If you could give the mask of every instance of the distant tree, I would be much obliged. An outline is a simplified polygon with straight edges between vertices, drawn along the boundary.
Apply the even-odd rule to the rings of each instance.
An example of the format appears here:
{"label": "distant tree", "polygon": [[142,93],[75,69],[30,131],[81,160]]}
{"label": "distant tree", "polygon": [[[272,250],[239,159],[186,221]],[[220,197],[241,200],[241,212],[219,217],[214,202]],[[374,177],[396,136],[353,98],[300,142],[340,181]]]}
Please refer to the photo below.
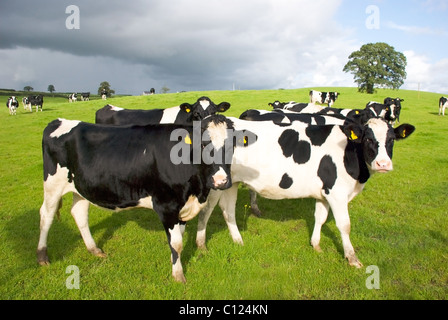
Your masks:
{"label": "distant tree", "polygon": [[360,92],[365,92],[370,94],[374,93],[375,86],[397,89],[403,84],[406,77],[406,67],[407,63],[406,58],[403,53],[395,51],[394,47],[382,42],[372,43],[363,45],[358,51],[352,52],[348,58],[349,60],[342,70],[354,74],[354,78]]}
{"label": "distant tree", "polygon": [[109,97],[113,94],[115,94],[115,91],[111,89],[110,88],[110,84],[106,81],[104,81],[100,83],[100,87],[98,89],[98,95],[102,95],[103,90],[105,90],[107,97]]}
{"label": "distant tree", "polygon": [[29,86],[25,86],[24,89],[24,91],[29,91],[27,92],[32,91],[34,90],[33,87]]}
{"label": "distant tree", "polygon": [[163,93],[168,93],[166,92],[170,91],[170,87],[169,89],[168,87],[164,85],[161,89],[162,94]]}
{"label": "distant tree", "polygon": [[52,93],[56,90],[55,89],[54,85],[50,84],[47,89],[47,92],[48,90],[51,94]]}

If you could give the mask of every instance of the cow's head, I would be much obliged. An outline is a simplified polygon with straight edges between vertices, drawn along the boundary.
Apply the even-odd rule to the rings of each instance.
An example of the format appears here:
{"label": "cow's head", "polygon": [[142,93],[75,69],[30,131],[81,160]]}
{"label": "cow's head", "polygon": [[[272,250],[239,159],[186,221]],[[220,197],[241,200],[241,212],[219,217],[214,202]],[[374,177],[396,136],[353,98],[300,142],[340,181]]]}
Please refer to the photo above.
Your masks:
{"label": "cow's head", "polygon": [[[227,189],[232,185],[231,176],[231,165],[233,157],[233,151],[235,147],[246,147],[258,140],[255,134],[246,130],[244,132],[235,130],[233,122],[222,115],[212,115],[201,121],[201,129],[202,133],[201,144],[201,166],[207,179],[206,183],[208,187],[215,189]],[[197,150],[192,151],[197,153]]]}
{"label": "cow's head", "polygon": [[386,109],[387,111],[386,116],[386,120],[388,120],[392,122],[399,121],[399,118],[401,110],[401,101],[404,101],[404,99],[397,98],[393,99],[393,98],[388,97],[384,99],[384,105],[386,105]]}
{"label": "cow's head", "polygon": [[283,107],[288,103],[283,103],[277,100],[278,101],[276,101],[272,103],[268,103],[268,105],[275,109],[283,109]]}
{"label": "cow's head", "polygon": [[201,97],[193,104],[183,103],[179,106],[182,111],[188,114],[191,121],[197,120],[201,120],[205,118],[218,112],[224,112],[230,108],[230,103],[226,102],[222,102],[217,105],[211,101],[208,97]]}
{"label": "cow's head", "polygon": [[363,126],[356,125],[352,124],[345,126],[343,130],[350,141],[361,144],[362,151],[366,164],[371,172],[387,172],[393,170],[392,158],[393,152],[393,148],[395,140],[401,140],[406,138],[414,132],[415,127],[409,124],[403,124],[394,129],[392,126],[385,121],[379,118],[372,118]]}

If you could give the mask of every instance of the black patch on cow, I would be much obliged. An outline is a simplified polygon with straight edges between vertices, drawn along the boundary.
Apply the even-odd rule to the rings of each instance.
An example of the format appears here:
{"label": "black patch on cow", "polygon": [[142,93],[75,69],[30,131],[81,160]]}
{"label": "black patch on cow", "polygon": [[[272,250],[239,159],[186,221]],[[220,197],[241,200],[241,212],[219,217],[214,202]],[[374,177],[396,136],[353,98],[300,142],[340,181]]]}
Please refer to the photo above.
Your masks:
{"label": "black patch on cow", "polygon": [[293,182],[293,180],[286,172],[282,177],[281,181],[280,181],[279,185],[282,189],[286,189],[290,188]]}
{"label": "black patch on cow", "polygon": [[284,157],[291,157],[292,155],[294,161],[298,164],[303,164],[307,162],[310,158],[311,152],[311,145],[306,141],[300,141],[298,132],[292,129],[286,129],[280,136],[278,142],[282,149]]}
{"label": "black patch on cow", "polygon": [[310,139],[313,146],[321,146],[326,140],[330,134],[334,126],[310,126],[306,128],[306,134]]}
{"label": "black patch on cow", "polygon": [[337,177],[337,171],[336,166],[332,160],[331,156],[327,155],[321,159],[317,173],[319,177],[323,183],[323,187],[322,188],[326,191],[324,192],[328,195],[330,191],[334,185]]}
{"label": "black patch on cow", "polygon": [[361,183],[365,183],[369,179],[370,175],[369,171],[365,162],[363,154],[361,145],[358,143],[356,143],[349,141],[345,149],[344,156],[344,165],[347,172],[353,179],[357,180]]}

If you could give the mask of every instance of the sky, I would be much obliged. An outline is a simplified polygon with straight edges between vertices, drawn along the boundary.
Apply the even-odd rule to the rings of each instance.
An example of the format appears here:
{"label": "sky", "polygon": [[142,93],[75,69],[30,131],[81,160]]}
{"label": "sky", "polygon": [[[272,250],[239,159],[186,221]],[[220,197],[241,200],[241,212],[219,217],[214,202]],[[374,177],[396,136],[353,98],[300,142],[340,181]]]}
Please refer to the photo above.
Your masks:
{"label": "sky", "polygon": [[96,92],[101,81],[108,81],[117,94],[139,94],[152,88],[158,93],[165,85],[171,92],[186,91],[249,89],[291,89],[307,87],[338,86],[356,87],[352,74],[342,72],[350,54],[366,43],[386,42],[407,57],[407,77],[401,89],[430,91],[448,95],[448,0],[157,0],[38,0],[0,0],[0,87],[20,90],[29,85],[36,91],[47,91],[48,85],[53,84],[57,92]]}

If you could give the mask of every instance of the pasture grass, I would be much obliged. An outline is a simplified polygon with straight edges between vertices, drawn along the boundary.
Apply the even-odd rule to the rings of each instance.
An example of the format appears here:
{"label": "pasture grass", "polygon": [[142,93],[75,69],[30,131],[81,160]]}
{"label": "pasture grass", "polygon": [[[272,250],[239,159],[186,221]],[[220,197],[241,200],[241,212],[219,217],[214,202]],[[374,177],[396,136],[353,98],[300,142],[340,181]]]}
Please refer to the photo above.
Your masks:
{"label": "pasture grass", "polygon": [[[42,164],[41,147],[42,131],[49,122],[58,117],[94,122],[95,111],[105,105],[103,100],[69,103],[65,99],[45,97],[44,111],[40,113],[23,111],[22,104],[16,116],[10,116],[5,106],[0,114],[0,256],[2,263],[0,271],[0,299],[298,299],[446,299],[448,295],[448,196],[448,117],[437,116],[439,94],[426,92],[379,90],[372,95],[358,93],[356,88],[313,88],[337,90],[342,93],[334,107],[363,108],[369,100],[381,101],[385,96],[398,96],[405,99],[400,122],[416,125],[416,131],[409,139],[395,143],[393,172],[371,176],[364,190],[349,205],[352,226],[351,239],[359,259],[365,264],[362,269],[351,268],[344,259],[340,235],[331,214],[322,229],[321,253],[315,252],[309,243],[314,223],[314,200],[308,199],[275,201],[259,198],[259,205],[264,214],[262,218],[255,218],[249,211],[249,196],[245,187],[240,186],[237,207],[237,222],[245,243],[243,247],[232,242],[219,208],[211,216],[207,232],[207,251],[197,250],[195,243],[197,218],[186,225],[182,258],[187,284],[175,283],[171,276],[170,254],[164,230],[155,212],[139,209],[120,212],[111,212],[92,206],[90,210],[90,227],[97,244],[109,255],[105,259],[98,258],[88,253],[70,213],[71,195],[65,195],[60,218],[55,220],[49,234],[48,247],[51,266],[39,267],[36,261],[36,250],[39,234],[39,211],[42,201]],[[236,117],[248,108],[269,109],[267,104],[276,100],[308,102],[308,89],[292,90],[226,91],[197,92],[112,98],[106,102],[122,107],[147,109],[158,107],[166,108],[185,102],[193,103],[203,94],[215,102],[228,101],[232,106],[225,114]],[[78,266],[80,273],[80,289],[67,289],[66,280],[71,274],[65,271],[70,265]],[[365,271],[370,264],[379,267],[379,289],[367,289],[366,282],[370,274]],[[1,97],[3,106],[8,97]]]}

